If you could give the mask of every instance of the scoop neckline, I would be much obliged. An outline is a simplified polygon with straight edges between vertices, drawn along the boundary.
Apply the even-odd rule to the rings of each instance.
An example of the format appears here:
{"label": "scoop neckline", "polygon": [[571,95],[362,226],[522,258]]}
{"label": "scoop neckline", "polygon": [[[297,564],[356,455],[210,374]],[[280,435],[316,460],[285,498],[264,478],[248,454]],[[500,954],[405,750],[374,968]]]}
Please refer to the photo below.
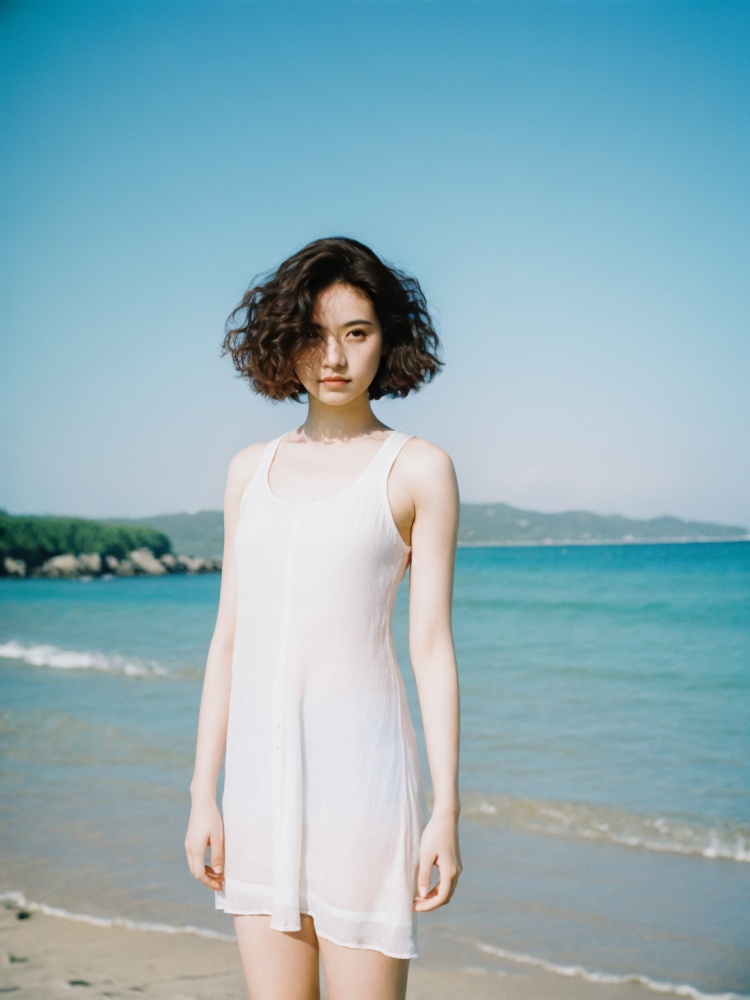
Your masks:
{"label": "scoop neckline", "polygon": [[346,489],[332,496],[322,498],[317,500],[301,501],[290,500],[279,497],[271,490],[269,475],[271,465],[281,443],[292,432],[287,432],[278,438],[274,446],[269,460],[266,465],[263,477],[264,486],[267,493],[274,501],[292,506],[304,507],[318,505],[336,500],[352,491],[364,478],[378,459],[387,444],[399,433],[397,429],[392,429],[376,451],[372,458],[359,475]]}

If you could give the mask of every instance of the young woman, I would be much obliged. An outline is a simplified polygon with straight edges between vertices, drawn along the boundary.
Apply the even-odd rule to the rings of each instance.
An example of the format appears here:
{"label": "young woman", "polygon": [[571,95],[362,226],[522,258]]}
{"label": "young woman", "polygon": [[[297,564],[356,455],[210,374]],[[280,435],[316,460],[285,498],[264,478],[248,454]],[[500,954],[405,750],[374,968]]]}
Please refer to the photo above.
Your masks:
{"label": "young woman", "polygon": [[[185,845],[190,873],[215,892],[215,907],[233,915],[251,1000],[318,1000],[321,956],[330,1000],[404,1000],[409,964],[417,952],[417,916],[449,902],[462,869],[458,840],[459,692],[450,617],[460,496],[451,459],[440,447],[382,424],[371,408],[373,398],[405,396],[439,372],[438,342],[419,283],[379,259],[368,247],[349,238],[313,241],[249,290],[231,316],[223,348],[254,390],[274,400],[307,398],[307,419],[293,431],[240,451],[230,462],[226,485],[224,559],[217,621],[208,655],[200,710],[191,810]],[[390,628],[396,590],[409,566],[409,653],[417,684],[434,795],[431,816],[424,797],[415,735]],[[217,780],[224,760],[222,812],[217,805]],[[433,865],[439,882],[430,889]]]}

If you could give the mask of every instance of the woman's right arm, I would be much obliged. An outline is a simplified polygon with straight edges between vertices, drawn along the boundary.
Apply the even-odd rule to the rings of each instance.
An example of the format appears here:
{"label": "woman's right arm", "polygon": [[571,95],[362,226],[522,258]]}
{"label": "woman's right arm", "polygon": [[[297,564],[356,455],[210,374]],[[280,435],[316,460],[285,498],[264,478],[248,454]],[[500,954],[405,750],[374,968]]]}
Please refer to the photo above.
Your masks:
{"label": "woman's right arm", "polygon": [[[194,772],[190,787],[192,804],[185,843],[188,866],[194,877],[213,890],[223,889],[223,823],[216,796],[217,784],[226,745],[236,608],[236,566],[234,542],[240,500],[245,487],[256,470],[265,445],[256,444],[235,455],[229,465],[224,496],[224,541],[219,604],[216,623],[207,658],[200,707]],[[211,852],[211,865],[204,864],[207,846]]]}

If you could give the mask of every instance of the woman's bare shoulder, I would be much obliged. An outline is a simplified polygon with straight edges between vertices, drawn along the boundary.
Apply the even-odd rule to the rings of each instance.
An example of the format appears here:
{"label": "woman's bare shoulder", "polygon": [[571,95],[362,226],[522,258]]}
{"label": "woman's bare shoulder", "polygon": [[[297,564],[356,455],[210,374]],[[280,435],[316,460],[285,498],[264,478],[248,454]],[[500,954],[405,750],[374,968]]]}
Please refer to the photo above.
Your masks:
{"label": "woman's bare shoulder", "polygon": [[399,457],[403,454],[403,460],[398,467],[399,483],[404,495],[409,497],[414,509],[423,511],[433,508],[455,511],[459,503],[459,492],[456,474],[452,458],[446,450],[427,440],[414,436],[404,444]]}
{"label": "woman's bare shoulder", "polygon": [[261,441],[252,444],[238,451],[230,460],[227,478],[227,488],[241,492],[256,472],[266,448],[269,442]]}
{"label": "woman's bare shoulder", "polygon": [[436,476],[443,479],[454,475],[454,469],[453,462],[449,453],[439,446],[425,439],[413,435],[405,444],[402,450],[404,457],[403,467],[405,473],[416,481],[424,482],[426,478]]}

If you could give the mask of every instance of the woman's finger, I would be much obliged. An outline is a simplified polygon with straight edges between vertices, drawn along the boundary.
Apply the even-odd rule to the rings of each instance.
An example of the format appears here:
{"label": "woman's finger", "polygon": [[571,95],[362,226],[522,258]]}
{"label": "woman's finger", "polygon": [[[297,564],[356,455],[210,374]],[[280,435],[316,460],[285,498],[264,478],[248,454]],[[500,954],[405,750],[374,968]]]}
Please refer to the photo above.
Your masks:
{"label": "woman's finger", "polygon": [[221,831],[216,831],[212,833],[210,842],[211,856],[211,868],[217,874],[221,874],[223,870],[223,837]]}
{"label": "woman's finger", "polygon": [[415,908],[420,912],[424,912],[429,910],[433,910],[447,903],[452,896],[457,884],[458,874],[458,870],[454,868],[449,869],[446,867],[445,872],[440,871],[440,880],[435,888],[429,892],[427,896],[423,898],[418,897],[415,901]]}
{"label": "woman's finger", "polygon": [[224,888],[224,882],[223,875],[217,874],[208,866],[204,866],[204,872],[199,876],[198,880],[208,887],[214,890],[220,890]]}
{"label": "woman's finger", "polygon": [[422,854],[420,856],[418,878],[417,882],[419,895],[419,898],[426,898],[430,885],[432,869],[435,859],[428,855]]}

